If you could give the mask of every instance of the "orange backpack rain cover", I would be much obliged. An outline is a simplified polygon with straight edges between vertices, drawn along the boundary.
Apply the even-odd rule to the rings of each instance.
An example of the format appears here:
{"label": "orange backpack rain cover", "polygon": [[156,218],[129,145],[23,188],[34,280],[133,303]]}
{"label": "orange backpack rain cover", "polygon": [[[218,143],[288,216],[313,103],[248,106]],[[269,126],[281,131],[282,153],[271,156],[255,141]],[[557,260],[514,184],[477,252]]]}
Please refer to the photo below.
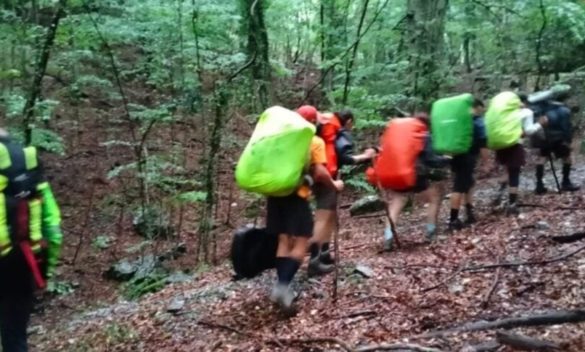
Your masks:
{"label": "orange backpack rain cover", "polygon": [[414,118],[395,118],[389,122],[381,139],[381,150],[378,156],[374,162],[374,167],[367,170],[366,175],[369,182],[374,185],[379,185],[383,188],[398,191],[405,191],[415,186],[416,182],[416,163],[417,159],[424,148],[425,139],[428,131],[427,127],[421,120]]}
{"label": "orange backpack rain cover", "polygon": [[338,169],[338,160],[336,152],[335,143],[338,133],[342,126],[336,115],[332,113],[328,113],[322,114],[318,117],[318,122],[320,125],[319,132],[319,136],[324,140],[325,144],[326,158],[327,162],[326,167],[332,177],[336,177]]}

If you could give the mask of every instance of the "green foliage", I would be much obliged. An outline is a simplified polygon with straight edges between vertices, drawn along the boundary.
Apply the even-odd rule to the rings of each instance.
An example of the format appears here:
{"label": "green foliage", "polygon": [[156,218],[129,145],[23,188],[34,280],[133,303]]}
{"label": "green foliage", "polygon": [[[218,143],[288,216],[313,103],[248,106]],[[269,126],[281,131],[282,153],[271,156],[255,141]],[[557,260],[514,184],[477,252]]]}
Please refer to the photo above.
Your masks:
{"label": "green foliage", "polygon": [[167,280],[166,282],[167,275],[162,273],[154,272],[147,276],[136,279],[133,279],[123,286],[123,293],[126,298],[130,300],[134,300],[139,298],[146,294],[156,292],[160,290],[166,286]]}
{"label": "green foliage", "polygon": [[61,296],[70,294],[74,292],[74,286],[70,283],[71,282],[50,280],[47,285],[47,287],[46,291],[50,294],[56,296]]}
{"label": "green foliage", "polygon": [[104,250],[109,248],[112,244],[114,240],[113,238],[109,236],[99,235],[94,239],[91,246],[99,250]]}

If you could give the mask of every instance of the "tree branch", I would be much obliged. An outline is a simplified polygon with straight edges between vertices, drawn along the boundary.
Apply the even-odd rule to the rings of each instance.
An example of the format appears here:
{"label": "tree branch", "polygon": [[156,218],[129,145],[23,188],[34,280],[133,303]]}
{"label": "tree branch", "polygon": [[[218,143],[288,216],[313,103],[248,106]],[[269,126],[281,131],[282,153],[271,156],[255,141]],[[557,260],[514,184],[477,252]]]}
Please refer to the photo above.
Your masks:
{"label": "tree branch", "polygon": [[518,327],[523,327],[549,325],[554,325],[568,323],[577,323],[585,321],[585,310],[581,309],[575,310],[560,310],[531,315],[501,319],[493,321],[479,321],[473,322],[457,327],[445,330],[436,331],[416,336],[416,338],[435,338],[454,334],[460,332],[466,332],[499,329],[508,329]]}
{"label": "tree branch", "polygon": [[502,268],[515,267],[529,265],[543,265],[560,261],[567,259],[584,250],[585,250],[585,244],[568,253],[552,258],[539,261],[510,262],[504,263],[492,264],[476,266],[468,267],[463,269],[463,271],[473,271],[489,269],[497,268],[502,267]]}
{"label": "tree branch", "polygon": [[337,57],[334,63],[333,63],[326,69],[322,72],[321,77],[318,82],[313,85],[307,92],[303,100],[303,103],[307,101],[307,100],[315,89],[320,85],[321,85],[325,78],[331,70],[333,70],[336,66],[340,64],[340,60],[346,57],[352,50],[354,46],[358,45],[362,38],[368,33],[371,28],[376,22],[379,16],[390,0],[386,0],[382,6],[378,9],[374,16],[372,20],[366,27],[362,33],[349,47],[344,50],[344,52]]}

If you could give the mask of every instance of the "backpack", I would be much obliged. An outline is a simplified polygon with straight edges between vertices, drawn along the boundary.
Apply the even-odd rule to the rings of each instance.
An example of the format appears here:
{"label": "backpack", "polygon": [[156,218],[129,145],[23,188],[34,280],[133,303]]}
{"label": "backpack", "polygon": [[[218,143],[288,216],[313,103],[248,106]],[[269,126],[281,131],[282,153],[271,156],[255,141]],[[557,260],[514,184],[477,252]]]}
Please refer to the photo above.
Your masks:
{"label": "backpack", "polygon": [[239,187],[247,191],[253,192],[268,196],[286,196],[290,194],[300,185],[304,170],[309,161],[311,140],[315,132],[315,127],[295,112],[275,105],[262,113],[252,135],[237,164],[235,172],[236,181]]}
{"label": "backpack", "polygon": [[337,150],[337,143],[340,133],[343,129],[341,123],[335,114],[331,113],[321,114],[318,119],[317,135],[322,138],[325,143],[326,160],[327,160],[326,168],[332,177],[336,177],[339,166],[339,162]]}
{"label": "backpack", "polygon": [[502,92],[494,97],[491,101],[485,116],[485,122],[488,148],[495,150],[504,149],[518,143],[523,133],[522,122],[520,117],[521,109],[521,101],[517,94],[510,92]]}
{"label": "backpack", "polygon": [[544,134],[536,134],[531,137],[531,145],[536,148],[541,148],[553,145],[560,142],[571,142],[573,133],[571,121],[571,112],[569,108],[562,104],[548,101],[544,101],[530,106],[531,110],[533,110],[536,117],[546,115],[548,119],[548,123],[544,130]]}
{"label": "backpack", "polygon": [[42,171],[37,156],[37,150],[33,147],[24,147],[9,138],[0,138],[0,258],[6,257],[18,247],[21,251],[28,265],[39,288],[43,288],[45,283],[43,276],[46,272],[46,254],[43,236],[43,221],[42,216],[43,204],[40,186],[43,180]]}
{"label": "backpack", "polygon": [[236,278],[252,278],[260,274],[265,270],[276,267],[276,254],[278,243],[278,238],[276,234],[268,234],[265,229],[249,227],[238,230],[234,235],[231,250],[231,259],[233,268],[236,274]]}
{"label": "backpack", "polygon": [[470,94],[464,94],[453,97],[438,100],[432,105],[431,120],[431,126],[433,138],[433,148],[437,153],[454,155],[461,154],[468,152],[472,145],[473,137],[473,118],[472,114],[473,96]]}
{"label": "backpack", "polygon": [[424,148],[425,142],[428,132],[428,128],[423,122],[416,118],[397,118],[390,121],[381,139],[381,150],[374,162],[374,166],[366,171],[367,178],[370,183],[374,185],[379,185],[383,188],[398,191],[405,191],[415,186],[417,175],[417,161]]}

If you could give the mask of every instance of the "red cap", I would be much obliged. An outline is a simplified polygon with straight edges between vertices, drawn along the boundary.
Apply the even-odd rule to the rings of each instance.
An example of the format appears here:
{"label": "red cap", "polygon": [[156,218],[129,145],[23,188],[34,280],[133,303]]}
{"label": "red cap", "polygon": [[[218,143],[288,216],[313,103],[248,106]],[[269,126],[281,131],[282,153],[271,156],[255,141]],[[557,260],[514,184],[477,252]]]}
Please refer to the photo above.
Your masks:
{"label": "red cap", "polygon": [[319,115],[318,110],[313,106],[309,105],[305,105],[303,106],[302,106],[297,109],[297,113],[301,115],[307,121],[312,123],[316,123],[318,115]]}

